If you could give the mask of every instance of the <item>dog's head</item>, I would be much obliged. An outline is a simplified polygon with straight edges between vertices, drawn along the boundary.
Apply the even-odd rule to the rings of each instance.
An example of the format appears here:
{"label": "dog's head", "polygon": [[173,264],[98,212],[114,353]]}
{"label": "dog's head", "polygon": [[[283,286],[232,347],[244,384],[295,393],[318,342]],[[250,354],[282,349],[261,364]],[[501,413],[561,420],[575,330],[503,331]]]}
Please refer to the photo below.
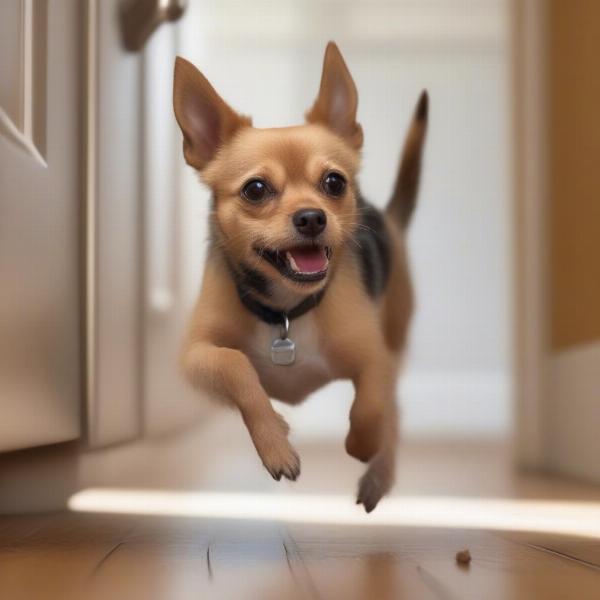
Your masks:
{"label": "dog's head", "polygon": [[224,251],[233,268],[257,272],[266,280],[278,283],[288,290],[303,293],[314,293],[324,286],[336,262],[336,255],[352,235],[357,219],[357,192],[355,180],[363,138],[361,126],[356,122],[357,90],[336,44],[330,42],[326,50],[319,93],[302,126],[268,129],[254,129],[249,118],[239,115],[223,101],[203,75],[189,62],[180,58],[176,59],[174,85],[174,110],[184,137],[183,148],[186,161],[200,172],[202,179],[213,191],[217,243]]}

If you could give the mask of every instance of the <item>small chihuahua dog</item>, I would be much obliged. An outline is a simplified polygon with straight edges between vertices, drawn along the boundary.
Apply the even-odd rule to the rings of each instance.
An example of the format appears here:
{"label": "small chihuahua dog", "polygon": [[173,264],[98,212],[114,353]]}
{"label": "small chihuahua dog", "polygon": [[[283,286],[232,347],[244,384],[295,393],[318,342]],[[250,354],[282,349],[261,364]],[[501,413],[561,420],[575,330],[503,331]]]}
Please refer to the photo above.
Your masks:
{"label": "small chihuahua dog", "polygon": [[211,237],[202,286],[183,353],[184,372],[194,386],[238,408],[262,463],[274,478],[295,480],[300,472],[300,458],[288,440],[289,426],[273,408],[270,397],[292,404],[300,403],[312,392],[335,379],[351,379],[356,391],[349,418],[350,425],[345,444],[348,454],[369,464],[359,482],[357,502],[370,512],[391,488],[394,478],[398,420],[395,397],[398,372],[405,345],[413,303],[404,236],[415,205],[428,110],[428,96],[422,92],[409,130],[391,200],[383,213],[366,202],[358,191],[357,176],[364,133],[356,118],[358,99],[355,84],[337,46],[330,41],[326,49],[319,93],[302,126],[266,129],[253,128],[251,119],[235,112],[192,64],[178,56],[174,74],[174,111],[183,135],[183,156],[212,190]]}

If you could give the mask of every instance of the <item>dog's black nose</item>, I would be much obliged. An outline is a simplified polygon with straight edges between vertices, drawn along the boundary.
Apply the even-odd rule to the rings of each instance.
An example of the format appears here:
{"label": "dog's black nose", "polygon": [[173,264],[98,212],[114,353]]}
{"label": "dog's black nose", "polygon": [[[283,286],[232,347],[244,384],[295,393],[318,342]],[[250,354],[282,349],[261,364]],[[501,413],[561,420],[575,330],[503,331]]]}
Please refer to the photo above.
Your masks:
{"label": "dog's black nose", "polygon": [[325,212],[320,209],[302,209],[293,214],[292,220],[298,232],[304,236],[315,237],[323,231],[326,227],[327,219]]}

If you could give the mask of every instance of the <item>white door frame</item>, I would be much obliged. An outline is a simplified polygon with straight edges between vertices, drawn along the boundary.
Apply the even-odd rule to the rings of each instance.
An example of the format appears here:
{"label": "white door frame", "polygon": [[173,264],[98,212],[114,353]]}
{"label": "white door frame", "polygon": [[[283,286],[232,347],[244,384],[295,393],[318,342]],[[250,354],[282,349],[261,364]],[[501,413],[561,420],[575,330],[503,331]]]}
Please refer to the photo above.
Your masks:
{"label": "white door frame", "polygon": [[515,221],[517,248],[516,253],[516,374],[517,460],[521,466],[548,469],[573,476],[600,481],[599,436],[600,412],[600,342],[584,344],[562,350],[553,350],[550,342],[549,231],[548,116],[547,54],[549,41],[546,26],[548,9],[545,0],[513,1],[513,11],[515,95]]}

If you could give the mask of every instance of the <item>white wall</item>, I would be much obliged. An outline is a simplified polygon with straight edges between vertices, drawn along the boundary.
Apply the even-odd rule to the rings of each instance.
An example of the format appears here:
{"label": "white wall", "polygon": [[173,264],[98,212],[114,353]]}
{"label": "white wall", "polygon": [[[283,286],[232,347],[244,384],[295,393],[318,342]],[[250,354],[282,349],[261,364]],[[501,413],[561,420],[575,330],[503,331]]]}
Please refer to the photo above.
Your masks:
{"label": "white wall", "polygon": [[[404,133],[420,89],[428,88],[431,99],[431,117],[421,197],[409,239],[419,302],[406,376],[401,387],[405,432],[409,435],[500,435],[510,428],[509,300],[510,296],[510,186],[507,157],[509,140],[507,22],[505,0],[331,1],[284,0],[270,1],[199,0],[192,3],[182,33],[182,53],[197,64],[224,97],[239,111],[253,115],[255,126],[272,126],[299,123],[317,91],[325,42],[331,38],[337,40],[355,78],[360,94],[359,116],[365,131],[364,166],[361,178],[363,193],[376,204],[383,205],[389,194]],[[334,433],[342,436],[353,391],[347,383],[330,385],[299,409],[286,412],[299,434]],[[208,194],[197,183],[191,171],[184,170],[186,269],[190,301],[197,291],[208,207]]]}

